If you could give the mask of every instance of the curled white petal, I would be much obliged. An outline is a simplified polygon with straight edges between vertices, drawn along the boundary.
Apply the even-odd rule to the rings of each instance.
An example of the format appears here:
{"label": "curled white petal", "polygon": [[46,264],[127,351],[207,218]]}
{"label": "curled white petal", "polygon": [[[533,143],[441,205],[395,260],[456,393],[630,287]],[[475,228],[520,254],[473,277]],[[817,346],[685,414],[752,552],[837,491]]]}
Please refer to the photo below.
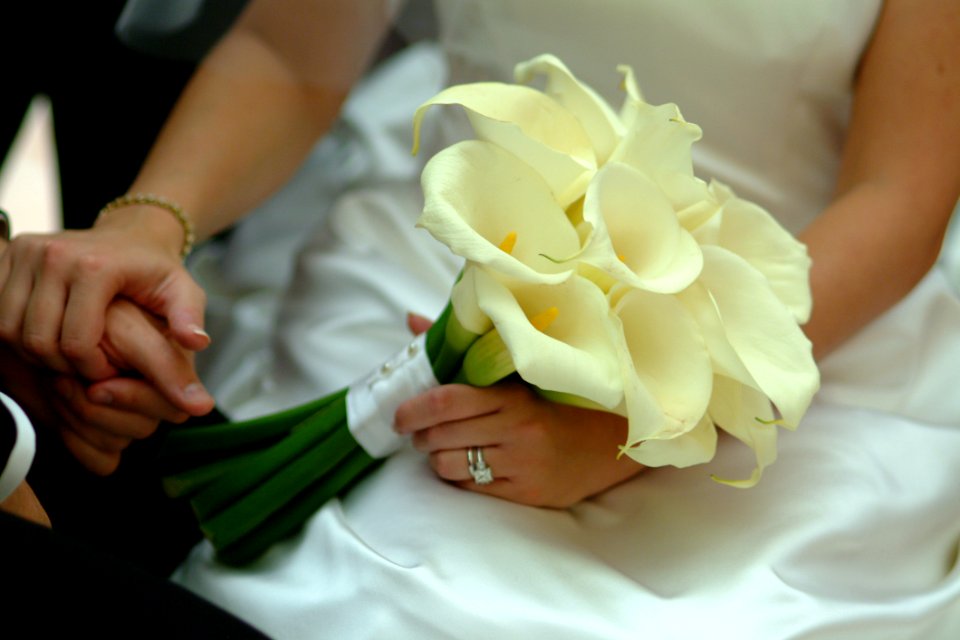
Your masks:
{"label": "curled white petal", "polygon": [[[481,270],[476,273],[477,298],[481,308],[491,319],[508,349],[518,372],[524,380],[542,389],[580,396],[611,410],[620,403],[623,395],[619,361],[614,342],[615,329],[606,298],[592,283],[576,276],[558,285],[527,285],[514,283],[509,287],[495,277]],[[555,320],[543,331],[533,326],[529,319],[555,306],[558,312]]]}
{"label": "curled white petal", "polygon": [[637,170],[622,164],[614,163],[606,166],[599,172],[588,189],[583,208],[583,219],[594,228],[584,251],[579,260],[598,268],[620,281],[642,289],[663,293],[673,293],[684,289],[696,279],[702,267],[702,256],[696,240],[681,225],[670,203],[658,186]]}
{"label": "curled white petal", "polygon": [[461,326],[468,331],[477,335],[483,335],[493,327],[492,322],[486,314],[480,309],[477,299],[475,283],[476,273],[481,268],[475,263],[468,262],[465,266],[461,277],[452,288],[450,300],[455,314]]}
{"label": "curled white petal", "polygon": [[812,355],[812,345],[800,329],[792,313],[777,297],[763,275],[738,256],[720,247],[703,246],[704,268],[698,280],[709,292],[730,350],[727,354],[734,353],[742,365],[739,369],[733,361],[726,364],[724,373],[744,384],[752,386],[767,396],[778,409],[787,425],[796,426],[805,412],[819,386],[819,374]]}
{"label": "curled white petal", "polygon": [[637,446],[623,449],[625,454],[637,462],[650,467],[672,466],[682,468],[709,462],[715,454],[717,441],[716,429],[708,416],[704,416],[691,430],[671,439],[656,439],[646,440]]}
{"label": "curled white petal", "polygon": [[[425,203],[418,223],[458,255],[511,277],[530,282],[558,282],[567,278],[573,270],[570,266],[559,265],[543,256],[572,255],[579,249],[580,243],[578,234],[540,176],[525,163],[496,145],[480,141],[464,141],[442,150],[429,161],[422,174]],[[509,234],[516,234],[516,244],[509,253],[499,246]]]}
{"label": "curled white petal", "polygon": [[764,395],[748,386],[723,376],[716,376],[714,380],[714,389],[709,408],[709,414],[716,425],[735,437],[754,452],[756,465],[749,477],[739,480],[715,478],[719,482],[740,488],[752,487],[760,480],[763,470],[774,462],[777,456],[777,427],[773,424],[774,414],[769,401]]}
{"label": "curled white petal", "polygon": [[546,76],[545,93],[571,112],[582,125],[589,138],[596,154],[597,163],[603,165],[624,133],[624,128],[618,117],[604,99],[599,96],[592,88],[581,83],[559,59],[552,55],[544,54],[517,65],[515,69],[515,78],[517,82],[526,83],[539,73]]}
{"label": "curled white petal", "polygon": [[811,262],[805,246],[790,234],[763,208],[749,201],[736,197],[730,189],[715,181],[710,187],[722,207],[716,243],[740,256],[764,275],[777,297],[791,310],[798,323],[804,323],[809,319],[812,302],[809,280]]}
{"label": "curled white petal", "polygon": [[612,162],[622,162],[636,168],[656,180],[659,174],[679,172],[693,176],[692,144],[703,136],[699,126],[685,121],[676,105],[670,104],[655,106],[628,98],[624,108],[629,117],[623,118],[629,125],[620,144],[608,160]]}
{"label": "curled white petal", "polygon": [[564,207],[580,197],[597,165],[596,157],[589,137],[575,115],[547,95],[529,87],[497,83],[475,83],[450,87],[426,102],[417,109],[414,119],[415,154],[418,147],[420,126],[425,113],[432,105],[459,105],[464,108],[478,138],[495,144],[513,153],[542,175],[560,205]]}
{"label": "curled white petal", "polygon": [[[629,419],[628,446],[652,438],[673,438],[694,428],[705,414],[711,394],[713,374],[709,354],[698,326],[677,297],[630,289],[619,295],[614,304],[614,311],[622,323],[623,347],[622,352],[625,358],[625,375],[624,390]],[[655,403],[657,411],[651,409],[651,402]]]}

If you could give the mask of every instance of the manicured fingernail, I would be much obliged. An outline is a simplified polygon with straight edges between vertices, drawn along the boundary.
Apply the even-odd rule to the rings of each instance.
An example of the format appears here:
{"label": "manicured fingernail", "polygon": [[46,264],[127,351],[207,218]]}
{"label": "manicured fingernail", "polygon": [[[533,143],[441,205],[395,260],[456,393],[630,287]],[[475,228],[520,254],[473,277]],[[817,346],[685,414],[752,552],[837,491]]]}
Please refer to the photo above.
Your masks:
{"label": "manicured fingernail", "polygon": [[211,341],[211,337],[204,329],[197,325],[193,325],[189,328],[193,333],[206,339],[208,342]]}
{"label": "manicured fingernail", "polygon": [[99,388],[91,391],[90,396],[90,400],[98,404],[109,405],[113,403],[113,395],[105,389]]}
{"label": "manicured fingernail", "polygon": [[186,400],[190,402],[200,402],[208,400],[209,395],[203,386],[198,383],[191,383],[186,386],[183,391]]}

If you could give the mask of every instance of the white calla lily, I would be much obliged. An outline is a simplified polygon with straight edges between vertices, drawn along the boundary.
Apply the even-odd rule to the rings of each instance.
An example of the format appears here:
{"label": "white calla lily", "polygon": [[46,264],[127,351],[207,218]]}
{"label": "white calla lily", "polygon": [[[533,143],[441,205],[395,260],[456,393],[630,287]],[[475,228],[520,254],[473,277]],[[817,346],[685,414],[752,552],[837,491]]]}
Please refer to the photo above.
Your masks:
{"label": "white calla lily", "polygon": [[590,184],[583,206],[583,220],[592,226],[592,232],[578,261],[597,267],[619,281],[635,287],[660,293],[674,293],[687,287],[696,279],[702,269],[702,255],[696,240],[681,225],[671,205],[658,186],[637,170],[624,164],[612,163],[604,167]]}
{"label": "white calla lily", "polygon": [[775,461],[777,456],[777,429],[774,423],[774,414],[769,401],[766,396],[748,386],[723,376],[716,376],[714,380],[713,395],[710,402],[709,415],[716,425],[732,435],[753,450],[756,460],[756,467],[748,478],[740,480],[713,478],[719,482],[740,488],[748,488],[754,486],[760,480],[763,470]]}
{"label": "white calla lily", "polygon": [[764,275],[776,295],[792,312],[797,322],[804,323],[809,319],[812,301],[809,283],[809,271],[811,263],[806,247],[781,226],[766,210],[751,202],[737,197],[730,188],[715,181],[709,187],[722,208],[717,235],[717,244],[745,259],[752,266]]}
{"label": "white calla lily", "polygon": [[[471,348],[462,372],[474,384],[489,384],[515,371],[550,397],[627,415],[630,424],[624,454],[648,466],[691,466],[713,458],[720,427],[753,449],[757,467],[744,480],[716,479],[736,487],[753,486],[776,457],[776,423],[796,427],[820,383],[810,344],[798,326],[810,314],[809,259],[805,249],[762,208],[744,200],[719,183],[707,183],[693,174],[692,145],[702,136],[699,127],[684,120],[676,104],[650,105],[644,101],[632,69],[622,65],[624,101],[619,114],[554,56],[542,55],[516,66],[518,83],[544,78],[542,93],[529,87],[489,83],[452,87],[420,106],[415,117],[415,137],[430,105],[462,105],[479,140],[458,143],[435,156],[422,174],[426,205],[418,223],[469,263],[450,297],[455,316],[469,335],[485,333]],[[546,308],[559,317],[549,326],[541,322]]]}
{"label": "white calla lily", "polygon": [[511,152],[543,176],[560,206],[565,207],[581,196],[597,166],[596,156],[589,137],[575,115],[545,94],[526,86],[497,83],[475,83],[454,86],[442,91],[419,107],[414,115],[414,153],[418,151],[420,126],[426,111],[433,105],[459,105],[464,108],[478,139],[493,143]]}
{"label": "white calla lily", "polygon": [[[531,285],[512,282],[510,287],[483,269],[475,272],[475,283],[479,306],[493,322],[512,358],[517,371],[524,380],[542,389],[581,397],[609,409],[617,407],[621,402],[623,393],[618,355],[616,349],[616,329],[606,297],[590,282],[577,276],[557,285]],[[550,316],[550,322],[535,326],[531,318],[543,318],[546,311]]]}
{"label": "white calla lily", "polygon": [[620,350],[624,372],[624,391],[629,421],[628,448],[648,439],[672,439],[692,430],[706,413],[711,393],[713,373],[709,354],[698,325],[677,297],[622,287],[612,293],[614,314],[621,320],[623,344]]}
{"label": "white calla lily", "polygon": [[763,275],[742,258],[720,247],[703,246],[704,268],[698,280],[709,295],[684,292],[683,300],[692,310],[706,336],[716,370],[765,394],[781,414],[786,425],[796,426],[808,407],[819,385],[819,374],[812,356],[812,345],[797,325],[792,313],[777,297]]}
{"label": "white calla lily", "polygon": [[598,95],[592,88],[582,84],[562,62],[553,55],[544,54],[516,66],[514,75],[517,82],[529,83],[535,75],[546,75],[545,93],[571,112],[579,121],[588,135],[596,155],[597,165],[605,163],[623,135],[625,128],[618,117],[603,98]]}
{"label": "white calla lily", "polygon": [[473,334],[482,335],[488,332],[494,326],[489,318],[480,308],[478,304],[475,283],[476,273],[481,267],[475,263],[468,262],[465,266],[459,279],[452,288],[450,299],[454,314],[462,327]]}
{"label": "white calla lily", "polygon": [[623,77],[621,81],[621,89],[627,94],[620,115],[621,121],[628,123],[629,118],[636,113],[629,104],[631,101],[640,102],[645,102],[633,69],[630,65],[618,65],[617,70]]}
{"label": "white calla lily", "polygon": [[692,144],[702,137],[702,130],[696,125],[685,121],[676,105],[669,103],[657,106],[628,98],[623,109],[631,115],[625,119],[629,125],[620,144],[609,158],[609,162],[622,162],[636,168],[655,180],[662,174],[682,173],[689,176],[693,176]]}
{"label": "white calla lily", "polygon": [[[522,281],[554,283],[564,280],[572,273],[572,267],[556,263],[543,256],[571,255],[579,251],[580,241],[577,232],[541,177],[517,157],[493,144],[472,140],[458,143],[441,151],[428,162],[422,175],[425,204],[417,223],[461,257]],[[505,239],[511,246],[504,246]]]}
{"label": "white calla lily", "polygon": [[717,432],[709,416],[705,416],[690,430],[672,439],[654,439],[646,440],[636,446],[623,449],[624,454],[641,464],[650,467],[672,466],[680,468],[688,467],[708,462],[715,456],[717,441]]}

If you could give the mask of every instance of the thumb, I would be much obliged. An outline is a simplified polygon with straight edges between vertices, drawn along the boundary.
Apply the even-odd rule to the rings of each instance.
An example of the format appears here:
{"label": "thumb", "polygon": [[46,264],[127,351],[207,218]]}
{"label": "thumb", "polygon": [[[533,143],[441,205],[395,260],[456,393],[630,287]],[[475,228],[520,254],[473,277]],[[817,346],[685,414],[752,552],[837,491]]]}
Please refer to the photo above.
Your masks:
{"label": "thumb", "polygon": [[199,351],[208,347],[211,343],[211,338],[204,329],[204,312],[206,304],[206,296],[203,290],[186,274],[171,285],[166,293],[159,315],[166,318],[170,333],[175,341],[183,347],[192,351]]}
{"label": "thumb", "polygon": [[109,343],[110,351],[116,354],[116,361],[122,363],[122,368],[139,372],[148,381],[173,405],[192,415],[202,415],[212,408],[214,401],[200,382],[193,364],[193,355],[186,347],[179,347],[165,336],[162,330],[162,322],[150,316],[130,302],[121,300],[113,303],[108,310],[105,342]]}

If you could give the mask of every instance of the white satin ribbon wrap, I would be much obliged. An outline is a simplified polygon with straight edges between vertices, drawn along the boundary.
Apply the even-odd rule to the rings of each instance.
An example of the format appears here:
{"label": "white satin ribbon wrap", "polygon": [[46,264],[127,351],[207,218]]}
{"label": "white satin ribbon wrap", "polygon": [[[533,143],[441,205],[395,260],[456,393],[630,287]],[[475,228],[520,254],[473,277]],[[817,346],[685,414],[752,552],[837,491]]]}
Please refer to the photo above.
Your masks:
{"label": "white satin ribbon wrap", "polygon": [[400,448],[404,439],[393,430],[394,416],[398,407],[405,401],[439,384],[434,375],[425,347],[425,334],[421,334],[405,348],[369,374],[349,387],[346,400],[349,431],[368,454],[376,458],[386,457]]}
{"label": "white satin ribbon wrap", "polygon": [[[14,443],[5,467],[0,468],[0,500],[7,498],[26,478],[34,457],[36,448],[35,439],[35,434],[29,419],[17,403],[4,394],[0,393],[0,401],[4,404],[11,415],[15,424],[16,432]],[[4,461],[0,460],[0,465]]]}

